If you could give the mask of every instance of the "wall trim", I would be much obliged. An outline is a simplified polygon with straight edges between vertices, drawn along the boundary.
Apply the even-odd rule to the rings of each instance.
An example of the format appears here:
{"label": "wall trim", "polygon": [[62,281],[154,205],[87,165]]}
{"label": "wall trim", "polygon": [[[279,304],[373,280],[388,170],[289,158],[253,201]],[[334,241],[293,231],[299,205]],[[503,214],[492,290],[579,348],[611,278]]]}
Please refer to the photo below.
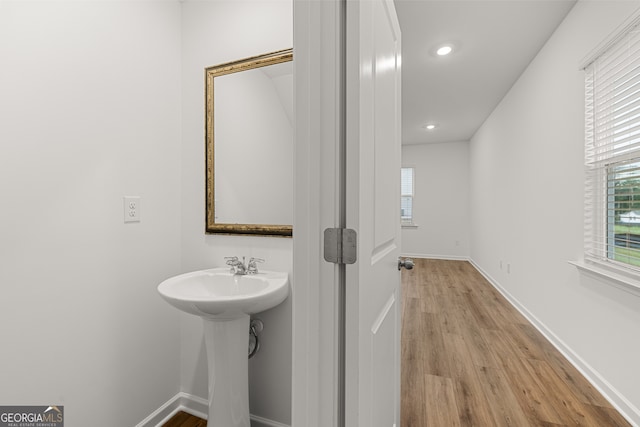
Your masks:
{"label": "wall trim", "polygon": [[431,259],[443,260],[462,261],[470,261],[470,258],[468,256],[450,255],[440,255],[428,254],[406,253],[402,253],[401,256],[404,257],[414,258]]}
{"label": "wall trim", "polygon": [[261,417],[253,415],[251,415],[252,427],[291,427],[288,425],[284,424]]}
{"label": "wall trim", "polygon": [[[138,424],[135,427],[160,427],[178,412],[183,411],[206,420],[208,416],[208,401],[200,397],[183,392],[179,392],[173,397],[159,408]],[[291,427],[288,425],[284,424],[258,416],[252,415],[250,417],[252,423],[252,427]]]}
{"label": "wall trim", "polygon": [[631,277],[623,272],[616,271],[604,264],[593,262],[569,261],[569,263],[579,269],[579,271],[593,278],[602,283],[614,286],[619,289],[636,296],[640,296],[640,282],[636,279]]}
{"label": "wall trim", "polygon": [[592,367],[584,360],[575,351],[556,335],[521,303],[477,264],[471,257],[469,261],[476,270],[497,290],[547,339],[613,406],[626,419],[634,426],[640,426],[640,410],[612,385],[596,370]]}
{"label": "wall trim", "polygon": [[183,411],[199,417],[206,419],[208,411],[208,403],[205,399],[183,392],[179,392],[142,421],[135,427],[154,427],[161,426],[178,412]]}

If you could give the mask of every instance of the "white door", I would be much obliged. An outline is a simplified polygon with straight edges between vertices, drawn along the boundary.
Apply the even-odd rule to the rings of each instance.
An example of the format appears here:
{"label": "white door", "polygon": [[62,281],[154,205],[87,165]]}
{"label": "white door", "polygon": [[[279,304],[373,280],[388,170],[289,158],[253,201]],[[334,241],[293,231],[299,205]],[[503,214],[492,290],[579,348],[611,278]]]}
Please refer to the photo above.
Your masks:
{"label": "white door", "polygon": [[397,266],[400,249],[400,179],[401,157],[401,39],[399,25],[392,0],[347,1],[347,79],[347,153],[346,157],[347,179],[347,228],[355,229],[358,234],[358,262],[347,267],[346,394],[346,427],[400,427],[400,324],[401,314],[400,273]]}

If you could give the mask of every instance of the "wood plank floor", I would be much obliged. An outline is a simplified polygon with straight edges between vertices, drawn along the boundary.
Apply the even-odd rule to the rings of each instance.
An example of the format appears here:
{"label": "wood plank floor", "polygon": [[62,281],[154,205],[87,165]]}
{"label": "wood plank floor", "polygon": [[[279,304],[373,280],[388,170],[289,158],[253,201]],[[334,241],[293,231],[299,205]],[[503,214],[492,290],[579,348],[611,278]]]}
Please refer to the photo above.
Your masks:
{"label": "wood plank floor", "polygon": [[182,411],[178,411],[169,421],[165,423],[162,427],[207,427],[207,422],[199,417],[192,415]]}
{"label": "wood plank floor", "polygon": [[[531,427],[587,426],[592,427],[621,427],[630,425],[535,328],[496,291],[468,262],[417,259],[414,270],[403,270],[402,378],[401,427],[496,427],[500,426]],[[206,427],[206,421],[181,411],[163,427]]]}
{"label": "wood plank floor", "polygon": [[630,425],[539,332],[492,287],[469,262],[416,259],[414,270],[403,271],[402,378],[401,427],[498,426],[576,426],[613,427]]}

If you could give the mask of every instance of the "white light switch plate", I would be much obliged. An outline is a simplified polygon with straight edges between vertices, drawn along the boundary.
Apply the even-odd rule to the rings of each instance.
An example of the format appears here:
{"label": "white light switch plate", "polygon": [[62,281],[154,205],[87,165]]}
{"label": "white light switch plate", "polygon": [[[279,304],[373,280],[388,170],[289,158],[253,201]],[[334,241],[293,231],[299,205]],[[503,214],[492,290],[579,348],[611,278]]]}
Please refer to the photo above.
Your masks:
{"label": "white light switch plate", "polygon": [[124,196],[124,222],[140,222],[140,196]]}

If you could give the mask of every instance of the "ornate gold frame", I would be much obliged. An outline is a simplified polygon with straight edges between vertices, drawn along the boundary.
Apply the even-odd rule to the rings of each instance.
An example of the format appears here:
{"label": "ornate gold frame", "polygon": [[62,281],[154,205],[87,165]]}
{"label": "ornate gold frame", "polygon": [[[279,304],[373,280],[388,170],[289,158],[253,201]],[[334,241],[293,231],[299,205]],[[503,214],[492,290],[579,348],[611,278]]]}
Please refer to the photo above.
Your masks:
{"label": "ornate gold frame", "polygon": [[293,49],[287,49],[205,68],[205,146],[206,168],[206,196],[205,233],[212,234],[252,235],[292,237],[292,225],[252,224],[231,224],[215,222],[214,185],[214,112],[214,77],[276,64],[293,60]]}

